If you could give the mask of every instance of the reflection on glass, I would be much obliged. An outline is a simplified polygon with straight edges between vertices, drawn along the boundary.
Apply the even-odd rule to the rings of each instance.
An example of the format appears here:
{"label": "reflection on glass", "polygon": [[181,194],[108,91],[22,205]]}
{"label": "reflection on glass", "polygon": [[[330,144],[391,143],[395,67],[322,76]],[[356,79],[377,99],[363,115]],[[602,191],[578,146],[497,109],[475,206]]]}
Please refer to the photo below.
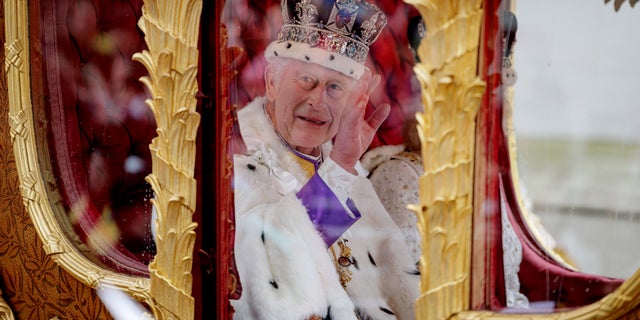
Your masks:
{"label": "reflection on glass", "polygon": [[152,171],[149,146],[156,129],[153,115],[144,102],[149,96],[138,79],[146,74],[144,67],[131,59],[133,54],[145,49],[143,34],[136,24],[141,15],[142,2],[97,3],[89,1],[76,1],[68,4],[43,5],[43,41],[45,66],[41,75],[45,80],[45,107],[48,124],[48,142],[57,184],[69,219],[80,239],[108,266],[118,271],[141,275],[148,273],[146,266],[154,256],[155,248],[150,232],[151,202],[152,191],[144,178]]}
{"label": "reflection on glass", "polygon": [[582,271],[616,277],[629,277],[640,265],[640,249],[635,245],[640,239],[640,104],[640,93],[637,89],[637,78],[640,71],[640,61],[636,55],[638,51],[637,32],[640,28],[639,11],[624,4],[618,13],[599,1],[517,1],[518,32],[514,64],[518,74],[513,100],[513,118],[517,140],[518,162],[523,192],[528,195],[533,212],[540,216],[543,224],[552,236],[548,240]]}

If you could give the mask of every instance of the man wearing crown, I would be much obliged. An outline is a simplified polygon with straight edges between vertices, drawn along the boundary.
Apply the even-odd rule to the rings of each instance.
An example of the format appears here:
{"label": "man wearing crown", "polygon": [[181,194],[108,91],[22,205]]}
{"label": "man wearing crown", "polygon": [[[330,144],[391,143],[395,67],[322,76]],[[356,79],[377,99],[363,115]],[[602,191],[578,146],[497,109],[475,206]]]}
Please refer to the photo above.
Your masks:
{"label": "man wearing crown", "polygon": [[284,23],[277,39],[264,50],[268,63],[265,72],[266,96],[256,99],[238,112],[239,127],[246,150],[234,156],[234,183],[236,218],[235,256],[243,292],[241,298],[231,302],[235,309],[235,319],[413,319],[419,276],[400,231],[380,202],[358,160],[370,144],[377,129],[389,113],[389,105],[383,104],[365,116],[365,107],[380,78],[365,67],[369,46],[375,40],[386,23],[386,18],[378,8],[362,0],[282,0],[282,10]]}

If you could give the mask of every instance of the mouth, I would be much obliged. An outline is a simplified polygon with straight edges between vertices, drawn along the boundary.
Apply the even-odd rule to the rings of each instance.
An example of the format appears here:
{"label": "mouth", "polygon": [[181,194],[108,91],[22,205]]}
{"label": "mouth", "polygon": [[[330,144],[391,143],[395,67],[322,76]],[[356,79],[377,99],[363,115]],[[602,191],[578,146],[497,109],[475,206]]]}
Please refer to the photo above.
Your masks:
{"label": "mouth", "polygon": [[302,116],[298,116],[298,118],[304,121],[317,126],[321,126],[325,125],[328,121],[324,121],[316,119],[304,117]]}

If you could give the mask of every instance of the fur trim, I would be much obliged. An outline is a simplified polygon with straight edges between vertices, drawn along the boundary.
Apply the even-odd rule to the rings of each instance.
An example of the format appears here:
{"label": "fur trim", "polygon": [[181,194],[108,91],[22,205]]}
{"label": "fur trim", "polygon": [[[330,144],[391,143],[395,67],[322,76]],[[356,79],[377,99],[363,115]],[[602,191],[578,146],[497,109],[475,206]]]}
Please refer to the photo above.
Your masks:
{"label": "fur trim", "polygon": [[369,171],[373,171],[377,166],[384,162],[388,160],[393,156],[405,150],[406,146],[403,144],[399,145],[387,145],[378,147],[370,150],[363,155],[360,161],[365,169]]}
{"label": "fur trim", "polygon": [[[415,267],[399,230],[378,199],[369,180],[362,175],[355,177],[349,196],[363,216],[343,235],[348,241],[358,265],[349,267],[354,274],[345,291],[340,284],[333,260],[322,239],[309,219],[306,210],[294,193],[306,181],[305,174],[277,135],[264,111],[265,97],[256,100],[239,111],[240,129],[249,154],[234,156],[234,182],[236,207],[236,235],[235,255],[243,291],[241,299],[232,303],[236,309],[236,319],[303,319],[311,315],[326,316],[329,309],[333,319],[355,319],[355,308],[374,319],[413,319],[413,304],[418,295],[418,276],[412,273]],[[300,186],[286,192],[272,186],[283,178],[273,172],[284,172],[284,167]],[[331,143],[321,146],[325,155],[330,153]],[[257,153],[262,153],[270,159],[256,157]]]}
{"label": "fur trim", "polygon": [[[242,237],[236,237],[235,254],[238,270],[243,289],[243,293],[240,300],[234,302],[235,319],[304,319],[312,315],[325,316],[329,308],[336,319],[355,319],[353,305],[341,286],[332,261],[324,242],[307,216],[306,210],[292,192],[282,196],[263,182],[270,177],[268,170],[248,156],[236,156],[233,161],[236,168],[234,180],[236,185],[243,186],[236,189],[236,232]],[[247,199],[251,199],[251,204],[246,204]]]}
{"label": "fur trim", "polygon": [[357,80],[362,76],[366,67],[352,59],[336,53],[329,52],[321,48],[313,47],[305,43],[286,41],[281,42],[275,41],[270,44],[265,50],[265,57],[268,61],[275,57],[293,58],[305,62],[314,63],[344,74]]}
{"label": "fur trim", "polygon": [[[412,260],[399,228],[393,221],[376,196],[371,198],[375,191],[368,179],[360,177],[354,185],[352,197],[358,208],[367,214],[348,231],[353,239],[350,243],[353,255],[359,262],[359,269],[354,274],[352,282],[348,284],[347,291],[358,309],[376,319],[414,319],[414,304],[419,294],[419,275],[414,274],[416,264]],[[389,314],[382,309],[392,310],[394,315]]]}

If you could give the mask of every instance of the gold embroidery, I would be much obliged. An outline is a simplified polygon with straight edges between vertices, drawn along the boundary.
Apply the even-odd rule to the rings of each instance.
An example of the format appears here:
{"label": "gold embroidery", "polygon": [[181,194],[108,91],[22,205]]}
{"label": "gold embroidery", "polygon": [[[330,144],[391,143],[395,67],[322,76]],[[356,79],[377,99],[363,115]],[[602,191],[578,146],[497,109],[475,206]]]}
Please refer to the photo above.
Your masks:
{"label": "gold embroidery", "polygon": [[289,154],[297,161],[300,166],[304,171],[307,177],[307,178],[311,178],[315,173],[315,168],[314,164],[310,161],[301,157],[298,156],[293,153]]}

